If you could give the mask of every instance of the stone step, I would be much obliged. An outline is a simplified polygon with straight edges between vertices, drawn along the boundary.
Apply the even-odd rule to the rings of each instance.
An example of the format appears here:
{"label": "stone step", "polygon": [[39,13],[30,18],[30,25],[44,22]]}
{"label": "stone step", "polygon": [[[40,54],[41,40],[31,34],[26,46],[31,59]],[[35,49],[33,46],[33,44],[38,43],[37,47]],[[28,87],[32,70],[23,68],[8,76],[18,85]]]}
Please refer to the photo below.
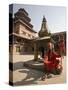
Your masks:
{"label": "stone step", "polygon": [[[25,62],[24,65],[26,67],[30,68],[44,72],[45,72],[44,66],[43,62],[38,62],[40,61],[34,62],[36,61],[27,61],[29,62]],[[60,69],[52,71],[51,72],[51,73],[56,75],[61,73],[62,71],[62,69],[58,70]]]}
{"label": "stone step", "polygon": [[31,61],[29,62],[24,62],[24,66],[30,68],[42,71],[44,71],[44,66],[42,62],[39,62]]}

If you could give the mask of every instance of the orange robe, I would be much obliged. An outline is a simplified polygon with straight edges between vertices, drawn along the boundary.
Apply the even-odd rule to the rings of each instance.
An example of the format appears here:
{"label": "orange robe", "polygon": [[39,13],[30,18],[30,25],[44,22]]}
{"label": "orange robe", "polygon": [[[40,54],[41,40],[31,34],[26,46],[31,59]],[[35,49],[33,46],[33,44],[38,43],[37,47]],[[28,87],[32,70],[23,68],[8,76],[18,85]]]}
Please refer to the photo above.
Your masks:
{"label": "orange robe", "polygon": [[52,51],[51,58],[52,59],[48,60],[48,52],[44,57],[44,66],[46,70],[50,72],[51,71],[57,68],[59,63],[59,60],[55,59],[60,57],[57,53],[53,52]]}

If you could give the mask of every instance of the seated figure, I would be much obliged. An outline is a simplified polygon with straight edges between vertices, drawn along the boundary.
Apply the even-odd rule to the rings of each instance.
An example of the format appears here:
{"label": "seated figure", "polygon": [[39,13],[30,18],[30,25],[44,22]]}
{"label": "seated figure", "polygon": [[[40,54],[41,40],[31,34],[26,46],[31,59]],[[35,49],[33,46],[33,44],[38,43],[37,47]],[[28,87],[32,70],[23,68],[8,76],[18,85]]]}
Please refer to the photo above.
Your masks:
{"label": "seated figure", "polygon": [[[47,71],[49,73],[55,70],[59,69],[59,65],[61,61],[61,56],[56,53],[57,52],[52,52],[50,58],[48,58],[48,52],[44,57],[44,65],[45,71]],[[49,59],[50,59],[50,60],[49,61]],[[61,66],[60,67],[61,69]]]}
{"label": "seated figure", "polygon": [[[52,47],[52,44],[50,42],[48,45],[48,50],[44,55],[43,61],[44,63],[45,75],[46,75],[48,76],[46,77],[51,77],[50,74],[52,73],[56,74],[60,74],[62,70],[62,65],[61,60],[62,62],[61,58],[62,59],[60,54],[54,51]],[[46,78],[45,77],[44,75],[42,78],[42,80]],[[49,46],[49,44],[50,44],[50,45]]]}

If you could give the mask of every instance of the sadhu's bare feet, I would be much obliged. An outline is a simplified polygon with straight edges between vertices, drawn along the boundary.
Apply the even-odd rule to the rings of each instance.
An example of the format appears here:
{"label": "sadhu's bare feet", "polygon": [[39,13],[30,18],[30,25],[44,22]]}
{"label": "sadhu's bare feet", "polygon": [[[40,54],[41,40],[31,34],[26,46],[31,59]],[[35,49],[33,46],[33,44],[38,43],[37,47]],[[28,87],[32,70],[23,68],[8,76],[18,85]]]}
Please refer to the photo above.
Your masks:
{"label": "sadhu's bare feet", "polygon": [[46,78],[46,75],[45,75],[43,76],[42,76],[41,80],[43,80],[43,82]]}
{"label": "sadhu's bare feet", "polygon": [[47,74],[47,77],[48,79],[52,77],[52,75],[51,74]]}

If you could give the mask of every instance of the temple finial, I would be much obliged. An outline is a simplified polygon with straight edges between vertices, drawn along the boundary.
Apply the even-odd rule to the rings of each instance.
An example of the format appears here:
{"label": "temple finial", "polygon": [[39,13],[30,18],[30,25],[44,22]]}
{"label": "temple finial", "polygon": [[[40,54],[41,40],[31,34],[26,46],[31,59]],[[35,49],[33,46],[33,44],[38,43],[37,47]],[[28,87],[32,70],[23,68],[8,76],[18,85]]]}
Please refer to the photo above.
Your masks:
{"label": "temple finial", "polygon": [[43,22],[46,22],[46,19],[44,14],[43,17]]}
{"label": "temple finial", "polygon": [[39,32],[39,36],[42,37],[49,35],[48,34],[47,22],[45,16],[43,16],[41,27],[40,31]]}

